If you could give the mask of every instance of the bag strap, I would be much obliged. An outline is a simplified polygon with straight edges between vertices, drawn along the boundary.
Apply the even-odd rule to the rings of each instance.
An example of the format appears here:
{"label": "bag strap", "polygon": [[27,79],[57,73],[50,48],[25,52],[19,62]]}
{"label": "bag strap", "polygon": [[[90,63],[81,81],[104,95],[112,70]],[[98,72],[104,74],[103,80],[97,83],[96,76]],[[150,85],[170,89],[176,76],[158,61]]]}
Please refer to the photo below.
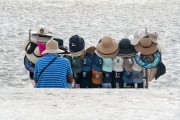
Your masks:
{"label": "bag strap", "polygon": [[40,73],[37,79],[38,81],[41,75],[47,67],[51,64],[56,60],[58,56],[57,56],[51,60],[43,69]]}

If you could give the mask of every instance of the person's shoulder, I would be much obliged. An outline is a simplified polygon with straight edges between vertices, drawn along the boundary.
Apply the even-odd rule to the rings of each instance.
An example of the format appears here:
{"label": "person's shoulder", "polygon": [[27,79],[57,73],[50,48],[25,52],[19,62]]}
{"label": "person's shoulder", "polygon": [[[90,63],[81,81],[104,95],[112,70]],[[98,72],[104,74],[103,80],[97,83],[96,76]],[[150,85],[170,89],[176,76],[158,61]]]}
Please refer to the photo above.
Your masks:
{"label": "person's shoulder", "polygon": [[42,61],[50,58],[47,56],[42,56],[44,57],[40,57],[38,60],[38,61]]}
{"label": "person's shoulder", "polygon": [[38,63],[41,63],[45,61],[49,61],[50,58],[48,56],[44,56],[37,59],[39,60],[36,61],[36,65]]}
{"label": "person's shoulder", "polygon": [[35,64],[38,64],[45,58],[41,57],[40,57],[36,62]]}

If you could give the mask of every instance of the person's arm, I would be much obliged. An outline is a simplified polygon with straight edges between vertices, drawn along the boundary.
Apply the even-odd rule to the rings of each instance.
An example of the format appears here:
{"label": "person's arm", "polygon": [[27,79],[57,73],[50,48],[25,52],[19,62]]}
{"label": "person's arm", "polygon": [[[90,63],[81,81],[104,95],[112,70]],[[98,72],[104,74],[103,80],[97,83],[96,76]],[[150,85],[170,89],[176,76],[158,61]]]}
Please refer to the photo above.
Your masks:
{"label": "person's arm", "polygon": [[70,62],[69,61],[68,59],[67,70],[67,74],[66,78],[68,83],[72,83],[73,81],[73,75]]}
{"label": "person's arm", "polygon": [[38,62],[36,62],[34,69],[34,76],[33,76],[35,84],[39,83],[38,82],[37,78],[39,73],[38,72]]}
{"label": "person's arm", "polygon": [[73,76],[71,75],[69,75],[65,78],[67,78],[67,82],[70,83],[74,82],[73,81]]}

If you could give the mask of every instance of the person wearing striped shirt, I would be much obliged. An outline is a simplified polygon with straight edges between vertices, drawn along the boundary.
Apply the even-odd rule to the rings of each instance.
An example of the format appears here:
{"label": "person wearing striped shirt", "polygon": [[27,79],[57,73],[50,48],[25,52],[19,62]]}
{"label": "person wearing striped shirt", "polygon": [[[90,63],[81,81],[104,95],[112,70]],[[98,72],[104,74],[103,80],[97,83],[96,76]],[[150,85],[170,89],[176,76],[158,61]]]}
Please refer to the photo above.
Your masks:
{"label": "person wearing striped shirt", "polygon": [[[34,68],[34,79],[36,84],[35,86],[36,88],[68,88],[69,87],[68,83],[72,83],[73,82],[72,69],[71,69],[71,65],[69,60],[58,56],[58,54],[57,53],[62,53],[63,51],[59,49],[58,44],[56,41],[53,40],[49,40],[46,45],[46,50],[42,54],[44,54],[47,53],[49,55],[45,56],[36,61],[35,68]],[[58,57],[51,64],[49,64],[55,57]],[[47,68],[42,72],[42,74],[40,75],[41,71],[47,66]],[[49,66],[47,66],[49,64]]]}

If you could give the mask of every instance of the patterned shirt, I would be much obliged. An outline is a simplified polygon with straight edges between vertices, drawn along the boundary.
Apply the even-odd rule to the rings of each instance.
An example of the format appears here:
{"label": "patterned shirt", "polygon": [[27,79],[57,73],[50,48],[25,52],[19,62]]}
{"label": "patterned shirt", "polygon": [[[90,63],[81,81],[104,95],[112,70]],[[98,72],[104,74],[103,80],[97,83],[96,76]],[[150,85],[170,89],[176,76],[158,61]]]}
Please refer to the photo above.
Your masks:
{"label": "patterned shirt", "polygon": [[[60,57],[58,57],[54,62],[47,67],[41,75],[38,81],[38,82],[35,87],[38,88],[68,88],[68,84],[66,78],[66,76],[72,75],[72,72],[71,65],[68,59]],[[43,57],[38,60],[37,61],[35,65],[34,72],[34,79],[36,79],[37,80],[40,73],[44,68],[51,60],[57,56],[56,54],[48,54],[48,55]]]}

